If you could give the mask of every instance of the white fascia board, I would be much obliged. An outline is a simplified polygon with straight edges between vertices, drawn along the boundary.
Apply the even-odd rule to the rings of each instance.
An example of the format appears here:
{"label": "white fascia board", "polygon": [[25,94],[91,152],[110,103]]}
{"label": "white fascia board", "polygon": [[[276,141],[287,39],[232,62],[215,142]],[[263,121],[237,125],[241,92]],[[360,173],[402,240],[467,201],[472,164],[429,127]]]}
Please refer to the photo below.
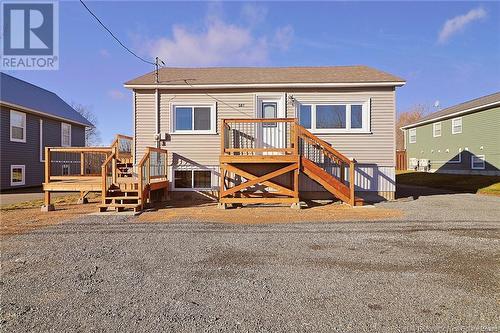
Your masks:
{"label": "white fascia board", "polygon": [[19,105],[3,101],[0,101],[0,104],[5,106],[10,107],[21,110],[21,111],[35,114],[50,118],[61,120],[69,123],[81,125],[81,126],[94,128],[95,126],[94,125],[90,126],[90,125],[78,122],[67,118],[61,117],[51,114],[29,108]]}
{"label": "white fascia board", "polygon": [[455,113],[450,114],[441,116],[436,118],[430,119],[423,121],[403,126],[399,129],[405,129],[412,128],[417,126],[435,122],[443,119],[452,118],[456,117],[460,115],[478,110],[483,108],[488,109],[486,108],[493,107],[499,105],[500,105],[500,101],[496,101],[498,102],[495,102],[464,110],[455,112]]}

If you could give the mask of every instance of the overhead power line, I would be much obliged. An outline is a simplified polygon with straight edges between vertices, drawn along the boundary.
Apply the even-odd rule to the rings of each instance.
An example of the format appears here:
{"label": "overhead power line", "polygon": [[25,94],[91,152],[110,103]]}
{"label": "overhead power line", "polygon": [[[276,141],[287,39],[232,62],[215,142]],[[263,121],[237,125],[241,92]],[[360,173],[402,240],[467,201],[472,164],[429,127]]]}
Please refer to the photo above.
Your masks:
{"label": "overhead power line", "polygon": [[107,28],[105,24],[94,14],[84,2],[83,0],[80,0],[80,2],[85,8],[95,19],[118,43],[127,51],[134,56],[140,60],[148,64],[153,65],[158,65],[153,62],[147,60],[138,55],[133,51],[129,48],[116,37],[111,30]]}

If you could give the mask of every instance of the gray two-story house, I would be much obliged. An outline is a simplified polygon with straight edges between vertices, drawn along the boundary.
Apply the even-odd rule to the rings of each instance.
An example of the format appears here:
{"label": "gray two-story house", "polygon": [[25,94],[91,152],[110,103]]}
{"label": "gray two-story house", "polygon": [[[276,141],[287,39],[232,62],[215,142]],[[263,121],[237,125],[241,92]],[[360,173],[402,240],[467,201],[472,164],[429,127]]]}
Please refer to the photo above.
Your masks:
{"label": "gray two-story house", "polygon": [[85,146],[85,128],[94,126],[57,95],[52,92],[6,74],[0,72],[0,107],[1,111],[0,122],[0,190],[4,190],[25,187],[41,186],[44,178],[44,147],[59,146]]}

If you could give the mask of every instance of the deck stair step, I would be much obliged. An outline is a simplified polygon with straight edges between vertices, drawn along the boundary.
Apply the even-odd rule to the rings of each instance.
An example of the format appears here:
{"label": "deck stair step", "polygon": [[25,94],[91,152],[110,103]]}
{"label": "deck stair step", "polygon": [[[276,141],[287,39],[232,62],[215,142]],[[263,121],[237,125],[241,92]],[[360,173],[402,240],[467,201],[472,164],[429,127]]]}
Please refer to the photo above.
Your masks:
{"label": "deck stair step", "polygon": [[100,211],[103,212],[108,210],[109,209],[114,209],[118,211],[121,211],[125,209],[131,209],[135,212],[137,212],[141,210],[141,204],[136,203],[132,204],[123,204],[113,203],[111,204],[102,204],[98,206]]}
{"label": "deck stair step", "polygon": [[107,195],[106,200],[134,200],[138,201],[140,198],[137,196],[108,196]]}

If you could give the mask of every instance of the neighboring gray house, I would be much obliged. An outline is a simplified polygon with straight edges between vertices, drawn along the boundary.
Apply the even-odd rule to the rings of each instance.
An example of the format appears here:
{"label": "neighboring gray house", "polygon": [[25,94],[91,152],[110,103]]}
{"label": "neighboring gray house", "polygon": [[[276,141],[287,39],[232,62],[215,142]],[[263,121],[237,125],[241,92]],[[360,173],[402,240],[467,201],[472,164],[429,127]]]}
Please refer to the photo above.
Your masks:
{"label": "neighboring gray house", "polygon": [[6,74],[0,72],[0,106],[1,110],[0,125],[0,168],[0,190],[28,187],[40,186],[44,180],[44,146],[85,146],[85,128],[94,126],[64,101],[54,93]]}
{"label": "neighboring gray house", "polygon": [[[221,121],[230,118],[246,119],[259,118],[296,118],[305,129],[328,143],[343,154],[357,161],[355,180],[357,195],[370,201],[394,198],[395,186],[395,116],[396,88],[406,84],[402,78],[365,66],[340,66],[334,67],[238,68],[162,68],[159,72],[157,84],[155,71],[125,83],[125,87],[133,91],[135,158],[136,163],[140,160],[148,146],[160,147],[168,150],[169,177],[172,181],[171,190],[178,195],[189,195],[185,192],[215,193],[220,189]],[[281,126],[263,124],[256,127],[257,138],[262,146],[280,149],[286,146],[286,130],[280,131]],[[325,189],[300,172],[300,196],[304,198],[328,195]]]}

